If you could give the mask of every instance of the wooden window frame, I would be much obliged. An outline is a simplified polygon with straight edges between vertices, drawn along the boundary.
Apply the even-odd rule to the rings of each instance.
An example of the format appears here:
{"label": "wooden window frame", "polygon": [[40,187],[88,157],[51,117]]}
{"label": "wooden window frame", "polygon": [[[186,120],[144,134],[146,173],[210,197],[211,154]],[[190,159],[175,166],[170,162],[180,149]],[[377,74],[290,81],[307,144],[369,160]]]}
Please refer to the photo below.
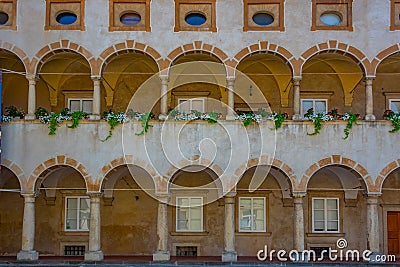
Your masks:
{"label": "wooden window frame", "polygon": [[[284,12],[285,7],[284,2],[285,4],[285,0],[243,0],[244,10],[243,25],[243,30],[244,32],[251,31],[285,31],[284,21],[285,10]],[[248,25],[249,13],[249,5],[257,5],[257,4],[261,5],[270,4],[279,4],[279,26],[259,26],[255,27],[251,26]]]}
{"label": "wooden window frame", "polygon": [[17,21],[16,16],[17,18],[17,11],[16,13],[17,7],[17,0],[0,0],[0,3],[11,3],[12,5],[12,10],[11,14],[12,18],[11,25],[0,25],[0,30],[12,30],[16,31],[17,29]]}
{"label": "wooden window frame", "polygon": [[300,100],[301,108],[300,106],[301,113],[301,117],[304,118],[305,113],[303,113],[303,101],[313,101],[313,109],[315,114],[315,102],[317,101],[321,101],[322,103],[322,101],[326,102],[326,111],[324,112],[328,112],[329,108],[328,110],[328,104],[329,100],[325,98],[326,99],[322,98],[301,98]]}
{"label": "wooden window frame", "polygon": [[[46,0],[46,18],[44,30],[74,30],[85,31],[85,25],[84,21],[85,15],[85,0]],[[51,4],[54,3],[80,3],[80,13],[78,17],[77,15],[77,20],[79,20],[79,25],[50,25],[51,17]]]}
{"label": "wooden window frame", "polygon": [[[109,30],[110,32],[117,31],[142,31],[151,32],[150,9],[150,4],[151,0],[109,0]],[[114,5],[115,3],[138,4],[145,4],[146,8],[145,13],[145,26],[133,26],[135,25],[130,26],[126,25],[127,26],[115,26],[114,23],[115,16],[117,16],[120,14],[114,14]]]}
{"label": "wooden window frame", "polygon": [[[90,224],[88,228],[89,229],[67,229],[67,207],[68,199],[77,199],[78,201],[78,207],[79,207],[77,211],[78,216],[77,221],[78,219],[78,224],[76,225],[79,225],[79,218],[80,204],[80,200],[83,199],[89,199],[89,197],[87,196],[83,196],[79,195],[81,196],[65,196],[64,199],[65,203],[64,204],[64,228],[63,228],[65,232],[89,232],[90,228]],[[89,205],[89,213],[90,211],[90,203]],[[89,218],[90,220],[90,215]]]}
{"label": "wooden window frame", "polygon": [[[204,200],[203,196],[195,196],[197,195],[189,196],[185,196],[181,195],[183,196],[177,196],[176,199],[176,203],[175,222],[175,229],[176,233],[201,233],[205,232],[204,227],[204,221],[205,223],[204,216]],[[180,199],[189,199],[189,204],[191,199],[201,199],[201,229],[199,230],[194,230],[190,229],[186,230],[182,230],[178,229],[178,209],[180,208],[178,205],[178,200]],[[189,211],[191,208],[190,203],[189,205]],[[189,216],[189,220],[190,222],[190,218]]]}
{"label": "wooden window frame", "polygon": [[396,25],[396,20],[400,20],[399,15],[396,16],[396,5],[400,5],[400,0],[391,0],[391,5],[390,10],[391,8],[390,15],[390,31],[393,31],[400,30],[400,25]]}
{"label": "wooden window frame", "polygon": [[[312,0],[312,22],[311,31],[322,30],[343,31],[353,31],[352,14],[352,10],[353,0]],[[347,4],[347,26],[317,26],[317,23],[316,23],[318,19],[316,15],[317,11],[317,5],[323,5],[326,4]]]}
{"label": "wooden window frame", "polygon": [[[189,31],[198,31],[213,32],[217,32],[216,23],[216,0],[175,0],[175,21],[174,32]],[[208,19],[206,20],[211,19],[211,26],[209,27],[196,26],[188,27],[182,27],[180,24],[180,15],[181,11],[180,6],[182,4],[190,4],[194,5],[198,4],[200,5],[202,4],[211,5],[211,18],[206,18]]]}
{"label": "wooden window frame", "polygon": [[[312,227],[312,233],[321,233],[325,234],[334,233],[340,233],[341,226],[340,221],[340,214],[341,216],[340,209],[340,199],[337,197],[313,197],[311,198],[311,202],[312,208],[311,206],[312,216],[312,223],[311,221]],[[327,226],[328,222],[327,215],[327,200],[336,200],[338,208],[337,210],[337,214],[338,220],[337,219],[338,225],[338,229],[335,231],[328,231]],[[314,219],[314,200],[323,200],[324,202],[324,211],[325,215],[324,222],[324,231],[317,231],[315,230]]]}
{"label": "wooden window frame", "polygon": [[[238,232],[243,233],[263,233],[267,232],[267,197],[263,196],[239,196],[238,199],[238,214],[237,212],[238,218],[237,216],[238,222]],[[240,203],[242,199],[251,199],[253,204],[254,199],[263,199],[264,201],[264,212],[263,225],[264,229],[262,230],[242,230],[240,227]],[[251,209],[253,213],[253,206]]]}

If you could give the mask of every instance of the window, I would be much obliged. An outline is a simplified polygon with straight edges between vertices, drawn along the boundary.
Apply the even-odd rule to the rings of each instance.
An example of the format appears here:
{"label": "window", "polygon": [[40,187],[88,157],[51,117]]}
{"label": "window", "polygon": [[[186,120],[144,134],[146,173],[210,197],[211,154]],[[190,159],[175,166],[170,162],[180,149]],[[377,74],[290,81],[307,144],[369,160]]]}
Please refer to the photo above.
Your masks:
{"label": "window", "polygon": [[312,198],[312,228],[313,232],[318,233],[335,233],[339,232],[339,198]]}
{"label": "window", "polygon": [[76,98],[69,98],[68,101],[68,107],[71,113],[77,111],[81,111],[91,114],[92,112],[93,99],[89,99],[82,98],[84,99]]}
{"label": "window", "polygon": [[396,113],[400,113],[400,99],[390,99],[389,102],[389,109]]}
{"label": "window", "polygon": [[204,112],[205,108],[204,107],[204,98],[179,98],[178,101],[178,110],[181,112],[189,113],[191,110],[195,110],[200,112]]}
{"label": "window", "polygon": [[400,0],[391,0],[391,14],[390,25],[390,29],[391,31],[400,30]]}
{"label": "window", "polygon": [[65,231],[89,231],[90,215],[90,199],[87,197],[66,197],[65,212]]}
{"label": "window", "polygon": [[243,31],[285,31],[284,22],[284,0],[243,0],[244,12]]}
{"label": "window", "polygon": [[175,0],[175,25],[174,30],[175,32],[184,31],[204,31],[215,32],[217,31],[216,24],[216,0]]}
{"label": "window", "polygon": [[266,232],[265,200],[266,201],[265,197],[239,197],[239,232]]}
{"label": "window", "polygon": [[177,201],[176,224],[176,232],[203,232],[203,197],[177,197]]}
{"label": "window", "polygon": [[302,99],[301,102],[301,114],[303,118],[305,114],[306,114],[308,110],[312,108],[314,110],[314,114],[322,113],[327,112],[327,100],[325,99]]}
{"label": "window", "polygon": [[0,0],[0,31],[1,29],[10,30],[16,30],[17,28],[16,19],[17,11],[16,13],[17,5],[17,0]]}
{"label": "window", "polygon": [[109,31],[144,31],[149,32],[151,31],[150,20],[150,0],[109,0],[109,10],[110,14],[109,19]]}
{"label": "window", "polygon": [[353,31],[352,20],[352,6],[353,0],[312,0],[312,24],[311,31],[320,30],[340,30]]}
{"label": "window", "polygon": [[84,20],[84,16],[85,0],[46,0],[46,13],[45,30],[78,30],[85,31]]}

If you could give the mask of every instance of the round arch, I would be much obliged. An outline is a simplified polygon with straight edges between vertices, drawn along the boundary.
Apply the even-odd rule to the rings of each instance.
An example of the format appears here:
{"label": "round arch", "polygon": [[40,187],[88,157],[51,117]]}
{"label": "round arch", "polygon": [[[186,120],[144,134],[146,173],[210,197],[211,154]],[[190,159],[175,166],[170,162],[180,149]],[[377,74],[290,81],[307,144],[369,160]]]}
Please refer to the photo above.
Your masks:
{"label": "round arch", "polygon": [[96,184],[92,182],[92,177],[89,173],[84,165],[76,160],[72,158],[65,156],[61,155],[49,159],[43,162],[36,167],[32,172],[29,177],[27,181],[27,187],[30,191],[34,191],[37,182],[39,178],[42,173],[50,168],[60,166],[66,166],[71,167],[75,170],[81,175],[85,182],[86,188],[88,192],[95,191],[94,188],[96,188]]}
{"label": "round arch", "polygon": [[382,191],[382,187],[387,177],[393,172],[399,168],[400,168],[400,159],[396,160],[395,160],[386,165],[380,172],[375,182],[374,191],[374,192],[381,193]]}
{"label": "round arch", "polygon": [[3,50],[4,50],[13,54],[18,57],[23,64],[25,69],[25,72],[28,72],[30,61],[28,57],[24,51],[18,47],[13,44],[0,40],[0,51]]}
{"label": "round arch", "polygon": [[384,60],[392,55],[397,53],[400,52],[400,43],[397,43],[385,49],[384,49],[377,54],[371,62],[371,76],[376,76],[377,72],[377,69],[379,66]]}
{"label": "round arch", "polygon": [[27,181],[25,174],[21,167],[17,164],[3,157],[2,157],[0,165],[10,170],[17,178],[18,179],[21,191],[28,191],[26,187]]}
{"label": "round arch", "polygon": [[343,166],[348,168],[354,171],[363,179],[367,192],[371,192],[373,190],[374,184],[371,177],[366,169],[359,163],[351,159],[344,157],[340,155],[332,155],[331,157],[327,157],[318,161],[314,163],[309,167],[307,169],[304,173],[300,181],[299,188],[303,192],[307,191],[308,184],[312,176],[318,171],[325,167],[337,165],[335,166]]}

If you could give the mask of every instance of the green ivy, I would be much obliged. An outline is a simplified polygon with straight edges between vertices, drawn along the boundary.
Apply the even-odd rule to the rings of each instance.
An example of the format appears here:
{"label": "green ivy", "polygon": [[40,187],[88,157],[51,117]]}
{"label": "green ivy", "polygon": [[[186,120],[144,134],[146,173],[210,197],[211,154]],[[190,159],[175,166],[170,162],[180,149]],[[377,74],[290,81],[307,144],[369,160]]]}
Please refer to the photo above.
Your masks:
{"label": "green ivy", "polygon": [[85,112],[80,111],[76,111],[72,113],[71,116],[72,125],[67,126],[67,127],[72,129],[77,128],[77,127],[79,124],[79,120],[83,119],[83,118],[87,117],[87,113]]}
{"label": "green ivy", "polygon": [[153,126],[149,124],[149,122],[151,119],[153,115],[151,112],[147,112],[143,114],[142,115],[139,121],[141,121],[141,126],[142,124],[143,130],[139,133],[134,134],[138,136],[139,136],[143,135],[148,132],[148,129]]}
{"label": "green ivy", "polygon": [[110,127],[108,134],[106,138],[100,141],[104,142],[110,139],[112,136],[113,131],[115,127],[119,125],[120,122],[119,122],[118,118],[114,117],[110,117],[107,121]]}
{"label": "green ivy", "polygon": [[360,115],[358,114],[356,114],[348,113],[348,117],[349,116],[347,120],[347,124],[344,130],[345,136],[343,138],[345,141],[348,137],[350,132],[350,129],[352,129],[353,125],[357,125],[357,121]]}
{"label": "green ivy", "polygon": [[216,112],[210,112],[208,113],[209,117],[208,120],[207,118],[208,123],[213,124],[217,123],[218,121],[219,114]]}
{"label": "green ivy", "polygon": [[281,114],[283,113],[276,113],[273,118],[274,118],[274,123],[275,125],[274,130],[279,130],[277,129],[281,128],[282,124],[287,118],[288,115],[285,113]]}
{"label": "green ivy", "polygon": [[49,128],[50,130],[48,135],[55,135],[56,133],[56,131],[59,126],[59,118],[61,115],[62,114],[55,113],[51,113],[51,115],[49,121]]}

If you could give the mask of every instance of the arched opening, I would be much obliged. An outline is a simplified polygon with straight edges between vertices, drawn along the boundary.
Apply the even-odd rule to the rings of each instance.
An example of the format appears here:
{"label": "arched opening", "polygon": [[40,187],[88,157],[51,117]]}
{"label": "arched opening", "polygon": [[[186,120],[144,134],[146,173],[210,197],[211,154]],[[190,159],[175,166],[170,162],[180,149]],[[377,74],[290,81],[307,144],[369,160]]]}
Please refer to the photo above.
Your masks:
{"label": "arched opening", "polygon": [[314,173],[309,180],[307,187],[307,195],[304,201],[305,238],[306,248],[316,251],[317,255],[323,250],[334,247],[339,238],[345,238],[351,246],[362,250],[367,248],[367,240],[364,235],[367,231],[366,199],[362,196],[367,192],[365,182],[359,174],[353,170],[347,167],[339,165],[331,165],[323,168]]}
{"label": "arched opening", "polygon": [[400,201],[399,197],[400,185],[400,168],[398,168],[391,172],[386,178],[382,186],[382,190],[381,205],[383,220],[384,252],[388,254],[393,255],[400,256]]}
{"label": "arched opening", "polygon": [[[269,107],[273,111],[284,113],[284,112],[291,113],[293,109],[292,106],[293,93],[291,89],[292,70],[291,69],[285,60],[276,55],[265,53],[257,53],[247,57],[239,63],[237,69],[251,79],[252,83],[237,85],[238,89],[235,88],[235,92],[240,93],[235,95],[235,110],[246,110],[249,103],[251,107],[267,109],[268,111]],[[261,98],[256,92],[256,87],[262,92],[263,98]]]}
{"label": "arched opening", "polygon": [[7,114],[6,107],[15,106],[18,110],[22,111],[27,112],[28,98],[28,81],[25,76],[25,68],[23,63],[18,56],[8,51],[0,49],[0,71],[2,78],[2,110],[3,114]]}
{"label": "arched opening", "polygon": [[226,79],[226,71],[222,62],[214,55],[203,52],[194,51],[196,52],[190,52],[176,58],[172,64],[169,74],[169,79],[168,106],[169,110],[175,109],[179,111],[188,113],[192,110],[196,110],[202,112],[209,112],[213,111],[224,114],[227,112],[224,104],[227,104],[227,100]]}
{"label": "arched opening", "polygon": [[68,166],[54,166],[41,173],[35,185],[36,191],[40,194],[36,197],[35,206],[35,249],[43,256],[62,256],[66,255],[71,256],[83,256],[84,252],[88,250],[88,245],[90,218],[90,200],[86,193],[87,192],[85,180],[79,172],[73,168]]}
{"label": "arched opening", "polygon": [[[112,55],[105,63],[102,73],[102,84],[104,88],[102,94],[106,102],[106,108],[111,109],[115,112],[125,112],[127,109],[131,99],[142,84],[152,76],[158,72],[158,66],[154,59],[148,55],[129,50],[125,50]],[[159,99],[160,95],[160,88],[151,88],[155,90],[145,92],[147,95],[151,95],[153,99]],[[135,111],[147,112],[150,110],[144,110],[144,106],[134,106]],[[160,106],[153,107],[154,113],[159,113]]]}
{"label": "arched opening", "polygon": [[398,86],[400,82],[399,70],[400,66],[400,53],[396,53],[388,57],[382,61],[379,65],[377,69],[376,77],[373,83],[374,91],[373,89],[374,102],[374,106],[375,114],[378,119],[382,119],[384,111],[390,109],[396,113],[400,113],[400,90]]}
{"label": "arched opening", "polygon": [[22,227],[24,204],[24,200],[20,195],[20,184],[18,179],[12,171],[7,168],[2,166],[1,168],[0,191],[0,256],[13,256],[14,261],[16,254],[21,250],[22,231]]}
{"label": "arched opening", "polygon": [[150,190],[153,195],[155,189],[152,177],[143,169],[134,165],[122,165],[111,170],[106,176],[103,182],[102,189],[104,193],[101,209],[101,247],[104,255],[111,255],[150,256],[149,261],[152,254],[157,247],[157,215],[158,201],[145,192]]}
{"label": "arched opening", "polygon": [[303,76],[300,87],[301,89],[301,114],[304,115],[308,109],[313,108],[315,113],[329,112],[330,110],[337,109],[341,115],[347,112],[357,113],[363,115],[365,114],[365,85],[363,81],[363,71],[356,61],[350,57],[336,53],[328,53],[330,52],[316,55],[309,59],[303,66]]}
{"label": "arched opening", "polygon": [[71,112],[78,111],[83,111],[90,114],[92,113],[93,97],[93,82],[91,78],[91,69],[89,64],[83,56],[75,52],[63,50],[42,59],[42,64],[38,66],[38,72],[39,80],[36,86],[37,101],[36,106],[46,108],[48,111],[59,112],[64,108],[69,108]]}
{"label": "arched opening", "polygon": [[171,196],[171,204],[168,211],[169,223],[169,240],[171,256],[221,256],[223,246],[224,218],[224,212],[223,199],[219,200],[222,192],[222,185],[216,174],[211,169],[200,166],[190,166],[176,172],[173,176],[169,185],[169,189]]}
{"label": "arched opening", "polygon": [[[290,251],[293,245],[287,240],[292,240],[293,234],[293,202],[290,196],[291,190],[290,182],[287,176],[277,168],[265,165],[261,165],[248,169],[240,179],[237,185],[236,208],[237,212],[235,217],[236,247],[238,256],[253,257],[266,245],[272,249],[278,248]],[[259,185],[255,191],[248,189],[253,188],[252,183]]]}

